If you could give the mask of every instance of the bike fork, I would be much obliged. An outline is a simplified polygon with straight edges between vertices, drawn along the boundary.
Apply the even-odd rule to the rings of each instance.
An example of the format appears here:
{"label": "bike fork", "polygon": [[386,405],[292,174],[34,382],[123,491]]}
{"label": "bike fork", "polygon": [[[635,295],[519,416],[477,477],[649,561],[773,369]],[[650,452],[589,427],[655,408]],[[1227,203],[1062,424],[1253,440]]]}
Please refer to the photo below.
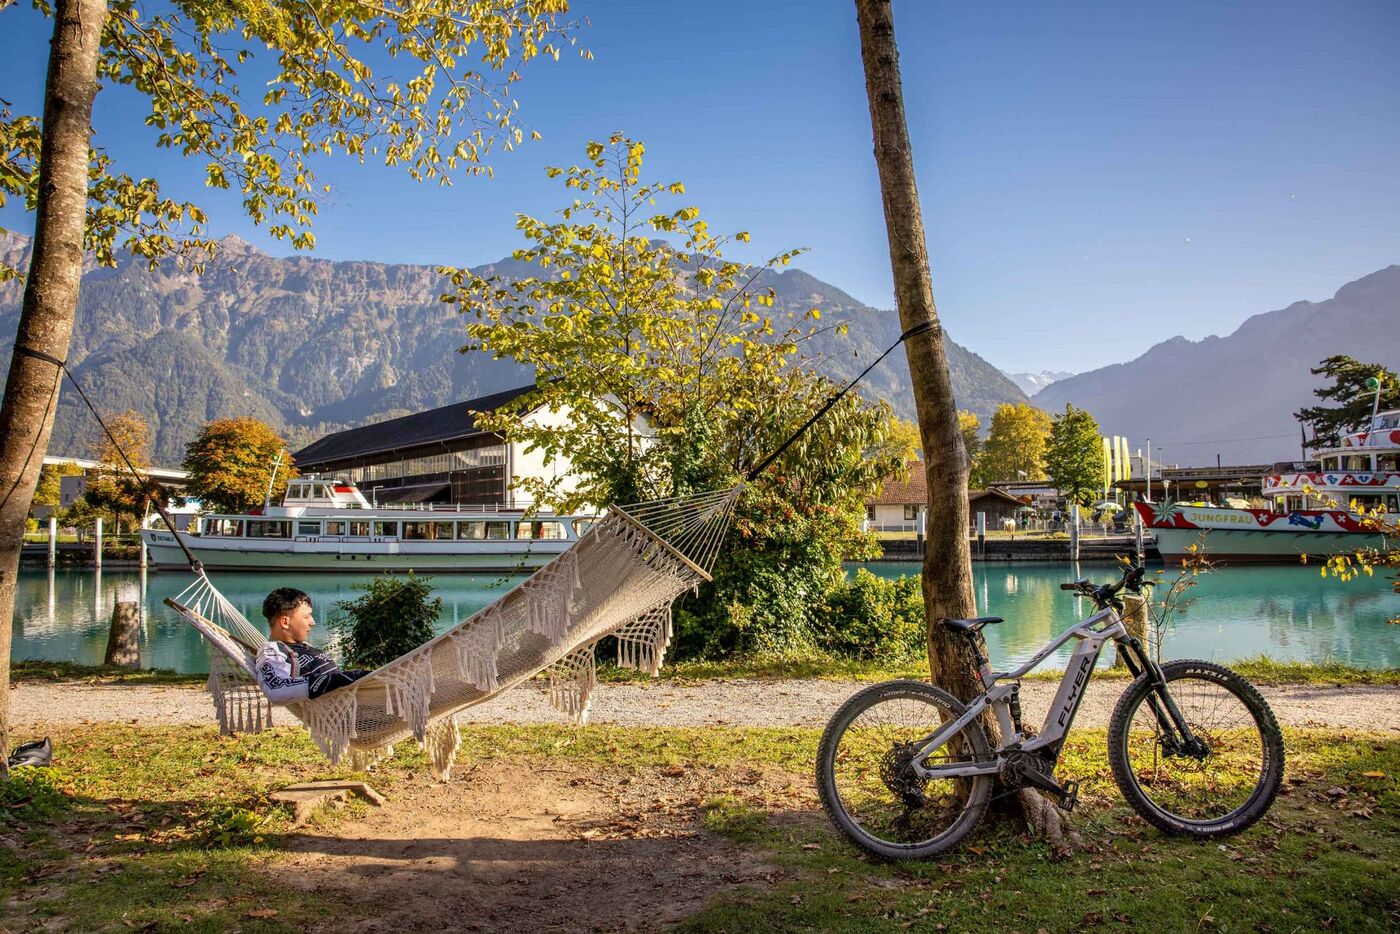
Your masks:
{"label": "bike fork", "polygon": [[[1166,680],[1160,667],[1146,654],[1138,638],[1129,636],[1125,644],[1133,651],[1123,653],[1124,662],[1135,679],[1146,671],[1152,688],[1147,701],[1163,733],[1163,745],[1172,747],[1182,753],[1199,748],[1200,744],[1191,731],[1182,713],[1166,689]],[[1141,669],[1134,661],[1134,655],[1141,664]]]}

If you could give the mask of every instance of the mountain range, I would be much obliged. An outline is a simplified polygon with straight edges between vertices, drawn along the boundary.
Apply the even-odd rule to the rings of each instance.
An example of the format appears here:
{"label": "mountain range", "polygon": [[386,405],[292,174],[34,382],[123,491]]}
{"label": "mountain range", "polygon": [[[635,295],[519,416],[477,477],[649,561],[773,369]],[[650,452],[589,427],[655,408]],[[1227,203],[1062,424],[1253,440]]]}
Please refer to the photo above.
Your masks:
{"label": "mountain range", "polygon": [[1300,429],[1292,413],[1317,401],[1311,392],[1324,384],[1308,372],[1324,358],[1337,353],[1400,371],[1400,266],[1392,265],[1341,287],[1331,299],[1319,302],[1300,301],[1280,310],[1254,315],[1226,337],[1212,336],[1195,342],[1179,336],[1158,344],[1134,360],[1059,380],[1036,393],[1033,404],[1053,413],[1069,402],[1093,413],[1105,433],[1128,436],[1132,448],[1144,447],[1150,437],[1155,461],[1193,465],[1222,463],[1247,464],[1299,459]]}
{"label": "mountain range", "polygon": [[1040,391],[1055,382],[1075,375],[1068,371],[1059,371],[1045,370],[1038,372],[1024,372],[1007,374],[1018,387],[1029,396],[1033,396]]}
{"label": "mountain range", "polygon": [[[108,412],[138,411],[151,426],[153,460],[175,465],[202,425],[211,418],[250,414],[274,426],[296,447],[334,430],[482,396],[532,382],[532,370],[482,352],[458,353],[467,336],[456,307],[438,300],[447,283],[434,266],[270,256],[231,236],[200,276],[167,264],[151,271],[144,261],[124,260],[114,268],[92,266],[85,271],[68,363],[91,397]],[[841,382],[859,372],[900,335],[897,314],[864,305],[834,286],[796,269],[764,273],[757,284],[775,289],[775,317],[800,316],[813,306],[821,308],[823,324],[847,323],[845,338],[830,329],[809,345],[828,375]],[[1027,398],[1010,379],[978,355],[950,341],[946,345],[958,405],[978,413],[986,424],[998,404]],[[98,430],[73,392],[61,393],[50,452],[81,456]],[[861,384],[868,397],[888,399],[902,417],[914,418],[906,358],[896,351]],[[0,347],[14,340],[22,296],[20,284],[0,283]],[[22,236],[0,233],[0,259],[24,269],[30,243]],[[479,268],[480,273],[525,274],[512,259]]]}

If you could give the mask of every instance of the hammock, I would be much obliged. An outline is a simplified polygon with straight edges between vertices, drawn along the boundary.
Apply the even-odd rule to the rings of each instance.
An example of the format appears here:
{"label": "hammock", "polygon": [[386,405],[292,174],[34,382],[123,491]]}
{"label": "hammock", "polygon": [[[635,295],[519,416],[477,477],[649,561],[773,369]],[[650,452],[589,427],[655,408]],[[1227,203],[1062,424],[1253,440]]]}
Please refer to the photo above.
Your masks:
{"label": "hammock", "polygon": [[[413,736],[428,753],[435,776],[448,779],[459,743],[457,714],[545,670],[548,674],[550,704],[583,722],[595,683],[595,645],[603,636],[616,636],[618,665],[657,674],[671,636],[670,606],[676,597],[708,580],[742,485],[730,489],[612,508],[575,545],[492,604],[427,643],[349,685],[314,699],[285,705],[308,729],[315,743],[334,764],[344,759],[359,770],[390,754],[395,743]],[[195,583],[167,603],[205,637],[211,652],[208,686],[222,733],[259,731],[271,726],[271,705],[257,684],[252,662],[266,638],[219,591],[200,568]]]}

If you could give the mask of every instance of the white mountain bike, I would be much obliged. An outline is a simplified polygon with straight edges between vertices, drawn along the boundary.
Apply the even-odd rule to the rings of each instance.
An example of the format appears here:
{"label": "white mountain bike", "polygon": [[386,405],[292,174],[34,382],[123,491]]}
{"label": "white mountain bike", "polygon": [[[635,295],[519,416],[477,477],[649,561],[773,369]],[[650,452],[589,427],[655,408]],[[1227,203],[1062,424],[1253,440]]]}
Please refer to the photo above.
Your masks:
{"label": "white mountain bike", "polygon": [[[1084,580],[1060,585],[1092,599],[1097,611],[1046,645],[1026,664],[1011,672],[997,672],[978,654],[982,694],[968,704],[932,684],[907,679],[879,684],[856,693],[836,712],[823,733],[815,772],[823,806],[836,827],[859,848],[884,858],[923,858],[940,854],[961,842],[978,824],[991,799],[995,779],[1008,790],[1031,786],[1051,794],[1068,811],[1077,801],[1078,781],[1057,782],[1054,770],[1103,645],[1113,639],[1134,678],[1117,702],[1108,731],[1108,751],[1114,779],[1133,810],[1161,831],[1210,839],[1241,832],[1265,815],[1280,788],[1284,764],[1283,740],[1273,713],[1254,686],[1232,670],[1206,661],[1182,660],[1158,665],[1123,625],[1121,591],[1141,592],[1145,572],[1141,566],[1129,568],[1118,582],[1097,587]],[[1041,730],[1032,736],[1022,729],[1018,680],[1070,640],[1078,640]],[[1004,621],[997,617],[941,621],[948,629],[974,637],[982,627]],[[1004,742],[993,750],[979,721],[989,707],[994,713]]]}

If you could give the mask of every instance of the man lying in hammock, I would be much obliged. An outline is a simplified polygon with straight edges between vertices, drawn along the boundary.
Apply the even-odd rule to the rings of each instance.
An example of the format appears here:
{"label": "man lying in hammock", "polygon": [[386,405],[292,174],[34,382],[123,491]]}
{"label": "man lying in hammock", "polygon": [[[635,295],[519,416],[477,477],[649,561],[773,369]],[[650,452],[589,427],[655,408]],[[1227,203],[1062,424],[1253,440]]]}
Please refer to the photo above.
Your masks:
{"label": "man lying in hammock", "polygon": [[272,591],[264,601],[263,612],[269,623],[270,640],[258,652],[255,665],[261,688],[271,703],[280,704],[316,698],[338,688],[348,685],[371,672],[367,670],[342,671],[326,653],[306,643],[306,637],[315,624],[310,597],[305,592],[285,586]]}

